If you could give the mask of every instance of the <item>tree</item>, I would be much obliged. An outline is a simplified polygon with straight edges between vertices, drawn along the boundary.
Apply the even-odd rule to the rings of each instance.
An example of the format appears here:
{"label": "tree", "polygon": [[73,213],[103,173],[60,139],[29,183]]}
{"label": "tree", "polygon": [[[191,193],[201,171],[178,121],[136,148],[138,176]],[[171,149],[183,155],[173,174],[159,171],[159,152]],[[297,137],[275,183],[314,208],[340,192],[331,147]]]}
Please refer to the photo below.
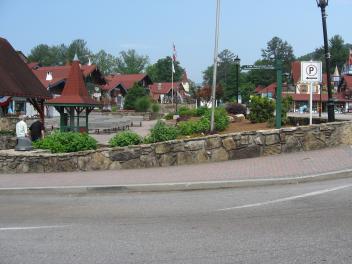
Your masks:
{"label": "tree", "polygon": [[100,50],[100,51],[93,55],[92,58],[92,63],[96,64],[104,75],[109,74],[116,72],[117,72],[117,58],[110,54],[104,51],[105,50]]}
{"label": "tree", "polygon": [[63,65],[69,62],[73,59],[76,53],[82,64],[86,64],[88,61],[90,56],[92,55],[89,49],[87,48],[86,43],[83,39],[78,39],[73,41],[68,47],[64,44],[50,46],[46,44],[40,44],[33,48],[30,53],[28,57],[29,61],[34,62],[38,62],[45,66],[52,66]]}
{"label": "tree", "polygon": [[145,88],[135,83],[131,89],[130,88],[125,98],[124,107],[124,109],[132,110],[136,108],[135,107],[136,102],[139,98],[147,96],[148,94]]}
{"label": "tree", "polygon": [[289,72],[291,67],[291,62],[294,61],[295,57],[293,53],[293,49],[291,45],[289,45],[287,41],[284,41],[278,37],[273,37],[267,44],[267,45],[266,49],[262,49],[262,58],[264,61],[271,62],[271,64],[273,64],[275,59],[280,59],[283,63],[283,71]]}
{"label": "tree", "polygon": [[134,49],[129,49],[131,50],[120,52],[120,56],[117,59],[117,71],[122,74],[136,74],[140,73],[144,71],[147,64],[148,64],[149,60],[148,56],[146,56],[138,55]]}
{"label": "tree", "polygon": [[[163,82],[171,82],[172,76],[172,59],[169,55],[167,57],[160,59],[154,64],[148,66],[146,70],[147,73],[151,79],[154,83]],[[177,60],[174,64],[175,71],[174,76],[174,82],[176,82],[181,81],[182,75],[183,74],[185,70],[181,67],[179,62]]]}
{"label": "tree", "polygon": [[[334,35],[329,41],[329,48],[331,55],[331,67],[330,72],[333,72],[336,66],[341,70],[341,69],[345,63],[347,58],[348,58],[349,50],[352,46],[351,44],[345,44],[343,38],[339,35]],[[322,47],[315,49],[315,51],[302,56],[298,59],[302,61],[316,60],[325,62],[325,53],[323,45]],[[323,71],[325,71],[325,63],[323,63]]]}
{"label": "tree", "polygon": [[[201,100],[204,101],[209,102],[211,98],[212,93],[212,89],[211,86],[204,86],[204,87],[198,90],[196,96],[196,98]],[[216,90],[216,97],[217,99],[222,97],[223,93],[223,90],[221,86],[219,85],[217,85]]]}
{"label": "tree", "polygon": [[91,51],[88,49],[86,41],[82,39],[77,39],[73,41],[72,41],[70,45],[68,46],[66,54],[66,60],[68,61],[72,61],[75,55],[76,53],[78,57],[82,65],[83,64],[87,64],[89,60],[89,59],[92,55]]}
{"label": "tree", "polygon": [[[230,50],[226,49],[219,53],[218,58],[219,61],[218,66],[217,80],[217,84],[220,84],[224,91],[223,94],[223,98],[225,101],[229,101],[233,99],[237,96],[235,87],[237,83],[236,77],[237,79],[237,72],[236,66],[234,60],[235,56]],[[212,85],[213,73],[213,66],[209,66],[203,73],[204,84],[208,85]]]}
{"label": "tree", "polygon": [[[276,71],[274,70],[252,70],[247,73],[246,80],[251,83],[255,86],[262,85],[266,86],[272,84],[270,83],[276,82]],[[258,66],[263,65],[271,65],[272,63],[271,61],[263,60],[258,60],[253,64]]]}
{"label": "tree", "polygon": [[44,66],[57,65],[57,59],[53,53],[52,50],[52,48],[45,44],[40,44],[31,49],[31,53],[29,54],[28,59],[31,62],[37,62],[43,65]]}

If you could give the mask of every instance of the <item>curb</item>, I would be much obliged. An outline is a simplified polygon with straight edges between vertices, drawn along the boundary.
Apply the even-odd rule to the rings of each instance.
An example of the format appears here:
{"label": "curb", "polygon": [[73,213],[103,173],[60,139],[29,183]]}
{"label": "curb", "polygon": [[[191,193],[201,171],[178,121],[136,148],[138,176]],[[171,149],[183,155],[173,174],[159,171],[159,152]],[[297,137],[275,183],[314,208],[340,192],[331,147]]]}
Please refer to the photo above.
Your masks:
{"label": "curb", "polygon": [[122,193],[145,192],[160,192],[181,191],[214,190],[219,189],[236,188],[257,187],[275,185],[279,185],[296,184],[339,179],[348,178],[352,177],[352,169],[348,169],[346,170],[341,170],[311,175],[286,178],[277,178],[238,180],[226,181],[216,181],[194,182],[164,183],[142,184],[114,185],[70,186],[35,187],[11,188],[0,188],[0,195],[9,194],[83,194],[106,193]]}

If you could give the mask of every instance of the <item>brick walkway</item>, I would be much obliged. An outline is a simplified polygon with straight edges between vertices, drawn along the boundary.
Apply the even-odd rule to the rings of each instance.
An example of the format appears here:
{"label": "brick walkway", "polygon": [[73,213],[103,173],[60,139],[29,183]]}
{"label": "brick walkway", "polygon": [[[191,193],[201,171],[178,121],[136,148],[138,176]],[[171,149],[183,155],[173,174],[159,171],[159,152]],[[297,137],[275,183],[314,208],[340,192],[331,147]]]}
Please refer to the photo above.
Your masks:
{"label": "brick walkway", "polygon": [[186,182],[205,181],[235,180],[254,179],[278,178],[309,175],[347,169],[352,169],[352,150],[351,146],[341,146],[317,151],[303,152],[273,156],[232,161],[195,165],[179,166],[160,168],[126,170],[106,171],[80,172],[40,174],[24,174],[0,175],[0,188],[25,187],[72,186],[109,185],[141,184],[154,183]]}

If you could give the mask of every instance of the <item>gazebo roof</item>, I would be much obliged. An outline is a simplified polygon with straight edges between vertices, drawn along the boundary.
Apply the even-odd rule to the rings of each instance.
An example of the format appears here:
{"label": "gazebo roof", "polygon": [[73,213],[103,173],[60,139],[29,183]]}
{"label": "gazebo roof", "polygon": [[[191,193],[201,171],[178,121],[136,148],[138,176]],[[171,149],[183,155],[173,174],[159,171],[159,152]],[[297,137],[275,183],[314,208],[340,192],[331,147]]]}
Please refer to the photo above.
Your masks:
{"label": "gazebo roof", "polygon": [[37,78],[28,67],[11,45],[6,39],[0,37],[0,96],[16,96],[20,97],[33,98],[46,99],[51,98],[49,93]]}
{"label": "gazebo roof", "polygon": [[63,105],[78,106],[90,106],[99,105],[99,103],[91,98],[88,93],[88,91],[85,85],[82,72],[80,67],[79,60],[73,60],[69,75],[61,96],[55,98],[47,101],[46,104],[55,105],[60,105],[65,106]]}

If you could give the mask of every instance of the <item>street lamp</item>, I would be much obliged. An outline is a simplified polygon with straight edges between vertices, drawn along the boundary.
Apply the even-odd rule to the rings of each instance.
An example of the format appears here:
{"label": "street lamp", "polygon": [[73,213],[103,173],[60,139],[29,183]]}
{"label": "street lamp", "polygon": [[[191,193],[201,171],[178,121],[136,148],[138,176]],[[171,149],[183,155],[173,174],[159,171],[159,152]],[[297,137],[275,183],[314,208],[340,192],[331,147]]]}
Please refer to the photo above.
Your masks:
{"label": "street lamp", "polygon": [[330,74],[330,54],[329,50],[327,33],[326,16],[327,18],[326,11],[326,6],[328,6],[328,0],[316,0],[317,6],[321,9],[322,19],[323,30],[324,40],[324,47],[326,66],[327,81],[328,95],[328,104],[327,102],[328,110],[328,120],[329,122],[333,122],[335,121],[334,102],[332,96],[332,90]]}
{"label": "street lamp", "polygon": [[234,60],[234,62],[236,66],[236,88],[235,92],[236,96],[236,102],[239,103],[239,89],[240,81],[239,83],[240,73],[240,61],[241,61],[239,57],[238,56],[237,54],[236,57]]}

